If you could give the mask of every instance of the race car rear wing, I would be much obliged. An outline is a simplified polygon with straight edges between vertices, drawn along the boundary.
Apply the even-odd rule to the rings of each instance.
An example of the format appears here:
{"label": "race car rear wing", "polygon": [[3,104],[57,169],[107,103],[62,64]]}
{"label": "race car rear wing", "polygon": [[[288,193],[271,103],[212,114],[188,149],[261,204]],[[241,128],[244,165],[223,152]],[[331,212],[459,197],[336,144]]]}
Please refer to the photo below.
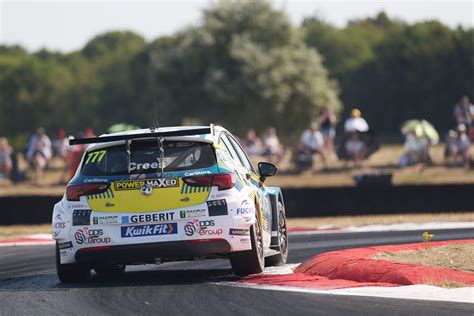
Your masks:
{"label": "race car rear wing", "polygon": [[156,132],[151,128],[151,132],[147,133],[132,134],[116,135],[96,137],[84,138],[75,138],[71,136],[69,138],[69,145],[89,144],[102,143],[125,140],[126,141],[130,141],[134,139],[159,138],[181,136],[187,136],[207,134],[214,134],[214,125],[211,123],[210,127],[200,128],[193,128],[181,130],[171,131],[164,131],[160,132],[158,128]]}

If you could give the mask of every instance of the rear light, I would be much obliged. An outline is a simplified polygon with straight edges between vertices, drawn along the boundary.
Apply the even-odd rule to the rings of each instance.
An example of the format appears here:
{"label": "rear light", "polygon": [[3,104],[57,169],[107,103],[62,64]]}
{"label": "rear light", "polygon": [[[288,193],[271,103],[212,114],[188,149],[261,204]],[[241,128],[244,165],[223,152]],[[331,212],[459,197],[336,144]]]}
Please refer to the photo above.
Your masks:
{"label": "rear light", "polygon": [[82,196],[94,194],[99,194],[104,192],[108,189],[110,185],[108,184],[98,183],[100,184],[79,184],[69,185],[66,189],[66,196],[68,201],[79,201],[80,197]]}
{"label": "rear light", "polygon": [[190,186],[195,187],[206,187],[217,186],[219,191],[224,190],[231,189],[234,185],[232,174],[215,174],[217,175],[203,176],[195,177],[183,178],[183,181]]}
{"label": "rear light", "polygon": [[213,186],[217,186],[218,188],[218,190],[224,190],[231,189],[234,185],[231,174],[219,174],[213,176]]}

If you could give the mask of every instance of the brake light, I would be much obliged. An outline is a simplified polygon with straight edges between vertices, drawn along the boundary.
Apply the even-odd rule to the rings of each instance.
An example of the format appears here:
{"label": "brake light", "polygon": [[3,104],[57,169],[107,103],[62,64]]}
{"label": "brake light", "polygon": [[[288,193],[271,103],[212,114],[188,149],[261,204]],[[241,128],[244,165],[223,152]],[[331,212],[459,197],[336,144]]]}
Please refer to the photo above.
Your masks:
{"label": "brake light", "polygon": [[234,185],[231,174],[219,174],[213,176],[213,186],[217,186],[219,191],[222,190],[224,190],[231,189]]}
{"label": "brake light", "polygon": [[111,185],[107,184],[100,183],[98,184],[95,183],[91,184],[81,184],[69,185],[66,189],[66,196],[68,201],[79,201],[80,197],[86,195],[97,194],[105,192],[109,187]]}
{"label": "brake light", "polygon": [[234,182],[231,174],[219,174],[215,175],[184,178],[183,181],[187,184],[194,187],[204,187],[217,186],[219,191],[224,190],[230,189],[234,186]]}

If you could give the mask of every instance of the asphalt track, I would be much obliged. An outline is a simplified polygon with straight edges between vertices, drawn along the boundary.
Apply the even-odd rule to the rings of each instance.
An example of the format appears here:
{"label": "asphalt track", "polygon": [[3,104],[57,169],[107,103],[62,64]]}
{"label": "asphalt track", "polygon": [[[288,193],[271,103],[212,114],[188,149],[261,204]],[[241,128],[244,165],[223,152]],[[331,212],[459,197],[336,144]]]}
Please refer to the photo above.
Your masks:
{"label": "asphalt track", "polygon": [[[61,314],[88,315],[184,314],[195,315],[223,314],[242,315],[344,315],[352,314],[363,315],[474,315],[474,304],[348,296],[262,290],[227,286],[225,281],[234,281],[228,260],[214,260],[167,263],[158,266],[152,265],[127,267],[127,272],[119,278],[111,280],[94,277],[88,284],[62,285],[57,279],[55,274],[53,246],[23,246],[19,247],[0,247],[0,315],[46,315],[57,315]],[[334,234],[294,235],[290,237],[290,263],[301,262],[316,254],[332,250],[375,245],[417,242],[421,240],[422,231],[400,232],[340,233]],[[474,229],[458,229],[433,231],[436,240],[459,239],[474,238]]]}

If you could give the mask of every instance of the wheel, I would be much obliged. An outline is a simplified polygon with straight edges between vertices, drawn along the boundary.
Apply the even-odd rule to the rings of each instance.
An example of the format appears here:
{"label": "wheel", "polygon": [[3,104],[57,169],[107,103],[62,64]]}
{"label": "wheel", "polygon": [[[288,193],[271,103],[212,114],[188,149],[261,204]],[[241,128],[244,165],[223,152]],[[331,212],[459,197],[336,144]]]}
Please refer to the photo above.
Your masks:
{"label": "wheel", "polygon": [[282,202],[278,200],[278,206],[277,204],[278,209],[279,223],[278,231],[279,241],[279,247],[275,250],[279,251],[279,254],[269,257],[265,258],[265,266],[280,266],[286,264],[288,255],[288,237],[287,228],[286,213]]}
{"label": "wheel", "polygon": [[60,257],[58,244],[56,242],[56,268],[58,277],[61,282],[65,283],[86,282],[90,277],[90,267],[86,265],[78,264],[60,264]]}
{"label": "wheel", "polygon": [[125,271],[126,266],[122,264],[118,264],[116,265],[102,265],[94,268],[95,271],[99,276],[109,278],[107,277],[112,277],[117,276],[121,274]]}
{"label": "wheel", "polygon": [[257,217],[255,224],[250,228],[251,245],[253,249],[239,252],[231,253],[230,258],[231,265],[233,270],[234,274],[241,276],[260,273],[263,271],[264,267],[263,241],[262,239],[260,223]]}

